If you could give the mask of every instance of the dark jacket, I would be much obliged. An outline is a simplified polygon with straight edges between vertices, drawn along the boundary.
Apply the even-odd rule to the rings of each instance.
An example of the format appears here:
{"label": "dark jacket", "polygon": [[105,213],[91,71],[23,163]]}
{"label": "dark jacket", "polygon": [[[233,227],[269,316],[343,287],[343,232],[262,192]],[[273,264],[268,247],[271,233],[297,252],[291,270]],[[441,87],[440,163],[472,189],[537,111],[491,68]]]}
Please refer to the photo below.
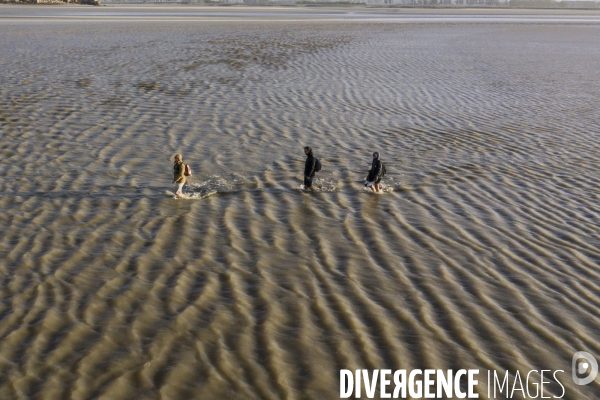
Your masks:
{"label": "dark jacket", "polygon": [[305,165],[304,175],[310,177],[314,176],[315,174],[316,159],[313,155],[312,150],[307,156],[306,160]]}
{"label": "dark jacket", "polygon": [[372,166],[367,178],[368,182],[374,182],[380,179],[382,171],[382,163],[380,159],[374,159],[372,163]]}
{"label": "dark jacket", "polygon": [[174,182],[177,183],[184,183],[186,182],[186,178],[184,174],[185,172],[185,165],[182,161],[181,163],[175,162],[174,165]]}
{"label": "dark jacket", "polygon": [[372,165],[373,174],[376,179],[379,179],[382,171],[382,163],[380,159],[374,159]]}

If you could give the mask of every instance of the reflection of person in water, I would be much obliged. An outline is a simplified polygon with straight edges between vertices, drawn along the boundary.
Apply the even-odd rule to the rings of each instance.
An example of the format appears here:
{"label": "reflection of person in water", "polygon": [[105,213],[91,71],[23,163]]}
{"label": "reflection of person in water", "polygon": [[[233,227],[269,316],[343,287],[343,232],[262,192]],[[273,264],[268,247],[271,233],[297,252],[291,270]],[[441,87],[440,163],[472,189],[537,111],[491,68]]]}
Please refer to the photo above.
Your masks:
{"label": "reflection of person in water", "polygon": [[370,188],[375,193],[381,193],[380,183],[382,178],[385,173],[385,167],[379,158],[379,153],[374,151],[372,165],[365,182],[365,186]]}
{"label": "reflection of person in water", "polygon": [[304,173],[304,184],[305,188],[313,191],[315,190],[312,186],[312,181],[316,171],[316,159],[313,155],[311,146],[304,147],[304,152],[307,157],[306,159]]}
{"label": "reflection of person in water", "polygon": [[173,183],[177,183],[176,197],[183,197],[182,188],[186,181],[185,172],[185,165],[182,160],[182,154],[176,154],[174,158],[174,176]]}

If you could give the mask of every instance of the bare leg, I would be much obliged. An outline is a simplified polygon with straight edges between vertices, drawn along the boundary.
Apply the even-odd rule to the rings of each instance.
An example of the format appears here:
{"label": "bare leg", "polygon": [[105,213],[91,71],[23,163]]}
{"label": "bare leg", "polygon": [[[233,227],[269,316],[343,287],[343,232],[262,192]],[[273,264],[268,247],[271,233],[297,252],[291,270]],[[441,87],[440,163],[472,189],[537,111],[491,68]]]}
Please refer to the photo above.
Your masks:
{"label": "bare leg", "polygon": [[178,184],[177,190],[176,193],[175,193],[178,198],[181,198],[183,196],[182,189],[184,184]]}
{"label": "bare leg", "polygon": [[[314,192],[315,190],[313,186],[312,186],[312,182],[311,182],[312,178],[309,180],[305,175],[305,182],[304,180],[305,185],[304,185],[306,190],[307,189]],[[311,186],[307,186],[307,183],[311,183],[311,185]]]}
{"label": "bare leg", "polygon": [[380,185],[379,183],[376,183],[372,186],[375,187],[375,193],[379,193],[381,192]]}

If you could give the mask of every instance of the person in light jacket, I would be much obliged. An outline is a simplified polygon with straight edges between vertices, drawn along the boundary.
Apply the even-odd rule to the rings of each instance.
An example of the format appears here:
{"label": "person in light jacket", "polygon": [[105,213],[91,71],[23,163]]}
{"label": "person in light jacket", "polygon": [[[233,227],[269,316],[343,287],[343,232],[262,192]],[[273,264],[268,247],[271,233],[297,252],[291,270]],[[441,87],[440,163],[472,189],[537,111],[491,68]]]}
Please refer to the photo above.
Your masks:
{"label": "person in light jacket", "polygon": [[177,185],[175,195],[179,198],[183,196],[182,189],[186,182],[185,171],[185,165],[183,162],[181,154],[176,154],[174,158],[174,166],[173,170],[174,172],[174,176],[173,183]]}

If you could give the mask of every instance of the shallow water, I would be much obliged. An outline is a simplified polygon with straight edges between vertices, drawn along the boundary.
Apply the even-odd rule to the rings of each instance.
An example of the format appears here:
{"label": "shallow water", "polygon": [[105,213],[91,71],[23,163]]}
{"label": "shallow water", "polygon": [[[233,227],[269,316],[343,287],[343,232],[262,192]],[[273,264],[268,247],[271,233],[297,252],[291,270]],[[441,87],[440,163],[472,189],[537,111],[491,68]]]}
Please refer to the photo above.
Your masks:
{"label": "shallow water", "polygon": [[[238,16],[232,22],[189,21],[91,22],[53,18],[52,14],[69,8],[2,7],[0,13],[0,132],[0,398],[87,399],[339,399],[339,369],[480,368],[482,381],[486,370],[562,369],[567,399],[599,399],[600,384],[577,387],[570,378],[572,354],[582,349],[600,358],[600,211],[600,106],[600,25],[596,23],[496,23],[430,20],[413,24],[334,21],[253,22]],[[180,151],[195,170],[183,200],[172,199],[172,155]],[[380,152],[387,168],[386,194],[372,195],[362,186],[374,149]],[[303,145],[311,145],[323,164],[315,194],[302,191]],[[38,21],[11,18],[31,12],[49,14]],[[487,398],[486,385],[480,385],[480,398]]]}

